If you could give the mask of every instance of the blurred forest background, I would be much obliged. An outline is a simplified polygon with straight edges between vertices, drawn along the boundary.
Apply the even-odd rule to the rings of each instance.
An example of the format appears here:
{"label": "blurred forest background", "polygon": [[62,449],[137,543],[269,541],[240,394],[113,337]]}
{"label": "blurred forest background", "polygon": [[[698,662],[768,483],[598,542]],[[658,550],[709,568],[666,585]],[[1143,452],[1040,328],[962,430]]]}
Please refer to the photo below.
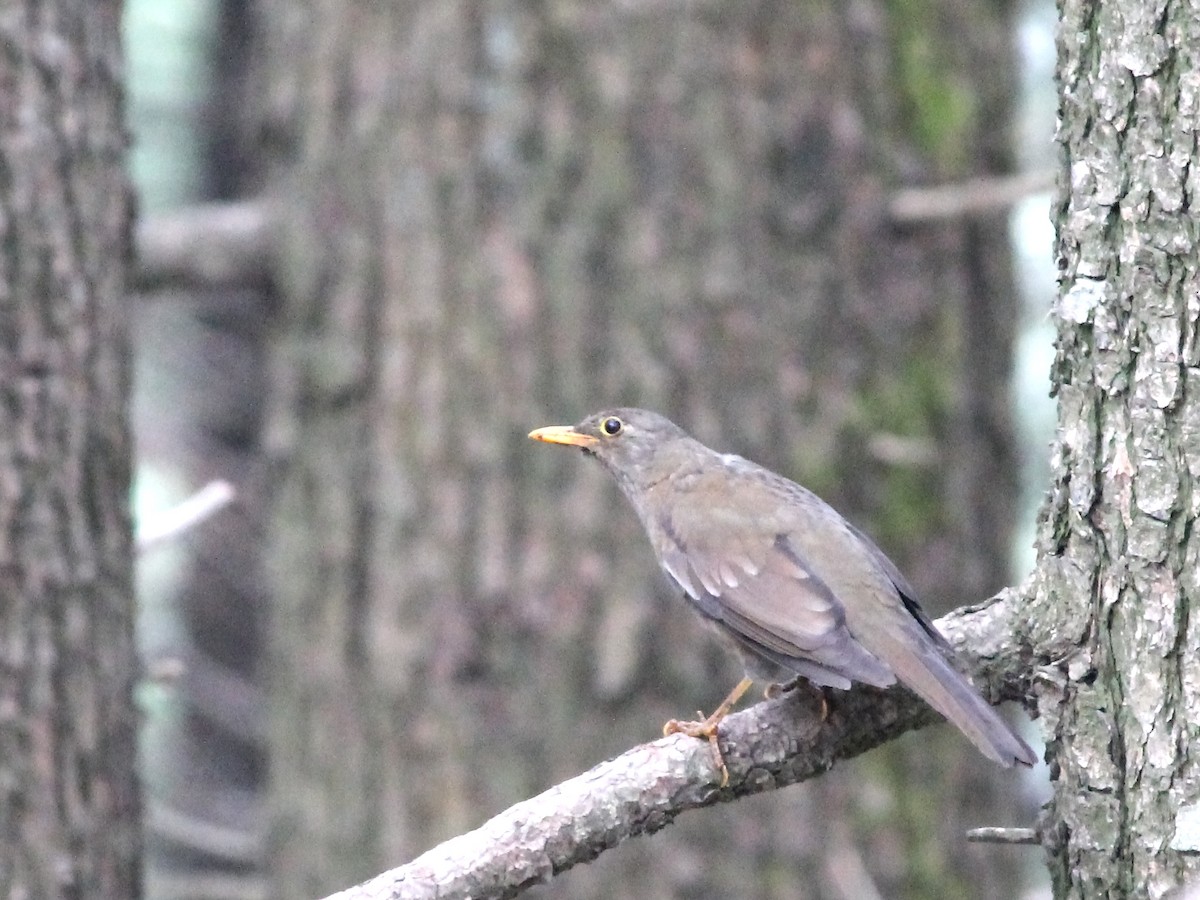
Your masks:
{"label": "blurred forest background", "polygon": [[[234,482],[242,501],[185,539],[141,558],[139,640],[148,661],[181,661],[181,677],[142,687],[150,898],[316,897],[398,864],[514,803],[658,733],[664,720],[715,706],[740,674],[660,577],[634,517],[596,466],[527,443],[526,431],[617,403],[657,408],[715,447],[744,454],[813,488],[876,538],[914,582],[932,614],[981,599],[1025,574],[1049,425],[1047,309],[1053,288],[1047,197],[1027,190],[1053,162],[1053,4],[961,0],[697,3],[548,0],[314,3],[130,0],[126,26],[133,171],[140,192],[142,248],[203,223],[235,250],[229,264],[166,273],[144,258],[135,326],[139,514],[170,506],[214,477]],[[530,893],[545,898],[898,898],[1039,896],[1042,861],[1037,849],[964,844],[968,826],[1030,824],[1046,777],[995,770],[948,728],[915,733],[808,784],[693,814]]]}

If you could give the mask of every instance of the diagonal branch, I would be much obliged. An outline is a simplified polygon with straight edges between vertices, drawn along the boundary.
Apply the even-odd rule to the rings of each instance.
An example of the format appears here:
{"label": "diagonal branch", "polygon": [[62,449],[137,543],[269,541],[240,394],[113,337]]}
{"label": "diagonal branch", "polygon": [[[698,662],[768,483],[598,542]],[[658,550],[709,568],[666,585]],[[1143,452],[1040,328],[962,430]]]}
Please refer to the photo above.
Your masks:
{"label": "diagonal branch", "polygon": [[[410,862],[333,896],[330,900],[404,900],[511,897],[634,836],[659,831],[682,812],[801,782],[827,771],[838,760],[853,757],[906,732],[940,721],[938,714],[901,687],[884,691],[860,687],[848,692],[828,691],[829,717],[822,723],[814,696],[802,689],[727,717],[720,729],[722,751],[731,776],[727,787],[718,790],[720,776],[707,742],[677,734],[634,748],[497,815],[476,830],[444,842]],[[993,698],[1022,699],[1030,680],[1032,652],[1014,637],[1026,598],[1021,591],[1007,591],[983,605],[959,610],[939,620],[938,627],[961,653],[980,689]],[[1056,655],[1045,647],[1037,655],[1043,660]]]}
{"label": "diagonal branch", "polygon": [[153,514],[139,523],[136,544],[137,552],[142,553],[183,534],[221,510],[236,499],[236,492],[232,485],[223,480],[215,480],[208,483],[200,490],[169,510]]}

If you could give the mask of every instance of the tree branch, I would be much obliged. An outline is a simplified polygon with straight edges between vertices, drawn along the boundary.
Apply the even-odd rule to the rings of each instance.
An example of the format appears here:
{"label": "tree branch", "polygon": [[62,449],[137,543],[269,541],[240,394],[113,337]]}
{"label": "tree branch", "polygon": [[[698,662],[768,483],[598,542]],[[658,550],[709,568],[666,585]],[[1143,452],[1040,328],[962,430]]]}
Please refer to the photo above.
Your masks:
{"label": "tree branch", "polygon": [[[858,755],[904,733],[940,721],[936,713],[907,690],[859,688],[847,692],[827,691],[829,717],[821,723],[814,695],[800,689],[728,717],[720,728],[721,748],[731,777],[727,786],[719,790],[720,775],[707,742],[676,734],[632,749],[499,814],[474,831],[444,842],[411,862],[333,896],[330,900],[403,900],[511,897],[636,835],[656,832],[683,812],[804,781],[828,770],[836,761]],[[980,606],[961,609],[939,620],[938,627],[959,651],[981,690],[989,697],[1028,700],[1034,652],[1021,642],[1021,614],[1029,600],[1023,590],[1009,590]],[[1042,660],[1058,656],[1053,648],[1043,648],[1035,655]]]}
{"label": "tree branch", "polygon": [[223,480],[214,480],[173,508],[150,516],[139,524],[135,547],[139,553],[149,550],[186,532],[221,510],[236,498],[236,492],[232,485]]}
{"label": "tree branch", "polygon": [[960,183],[897,190],[888,201],[888,212],[893,222],[903,225],[951,220],[1005,211],[1028,196],[1052,190],[1054,186],[1054,173],[1049,171],[1034,171],[1001,176],[983,177]]}
{"label": "tree branch", "polygon": [[197,205],[168,213],[153,214],[140,219],[136,229],[136,263],[131,273],[132,286],[144,290],[162,287],[262,284],[269,276],[275,223],[270,204],[262,200],[243,201]]}
{"label": "tree branch", "polygon": [[[270,275],[273,234],[277,224],[270,204],[260,198],[242,201],[202,204],[166,213],[156,213],[141,218],[136,227],[136,263],[131,273],[132,286],[144,290],[167,286],[210,286],[260,284]],[[888,216],[899,225],[958,218],[1006,209],[1025,197],[1053,187],[1052,172],[1034,172],[974,179],[963,183],[897,190],[888,200]]]}

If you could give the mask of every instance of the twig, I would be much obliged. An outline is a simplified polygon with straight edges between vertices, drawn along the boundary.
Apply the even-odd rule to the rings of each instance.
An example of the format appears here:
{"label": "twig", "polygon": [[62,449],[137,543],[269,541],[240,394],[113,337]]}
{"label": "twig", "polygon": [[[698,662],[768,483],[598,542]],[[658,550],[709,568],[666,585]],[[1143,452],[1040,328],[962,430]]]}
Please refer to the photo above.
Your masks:
{"label": "twig", "polygon": [[233,501],[236,493],[232,485],[222,479],[211,482],[175,507],[153,516],[139,527],[136,542],[137,551],[141,553],[165,541],[178,536],[208,518]]}
{"label": "twig", "polygon": [[845,823],[840,823],[834,830],[832,844],[826,860],[826,871],[831,884],[846,900],[883,900],[883,896],[873,879],[869,870]]}
{"label": "twig", "polygon": [[269,204],[263,201],[248,201],[199,205],[168,213],[149,215],[138,222],[136,230],[137,260],[132,273],[133,286],[142,290],[165,286],[195,286],[248,285],[264,283],[268,278],[274,225]]}
{"label": "twig", "polygon": [[214,856],[231,863],[243,865],[261,864],[265,848],[265,830],[258,821],[237,824],[217,823],[174,807],[164,801],[152,799],[147,808],[145,828],[156,837],[186,848],[191,852]]}
{"label": "twig", "polygon": [[1012,827],[1014,828],[990,826],[971,829],[966,832],[966,839],[970,842],[1021,845],[1039,845],[1041,841],[1038,831],[1032,828]]}
{"label": "twig", "polygon": [[1054,172],[1038,171],[1005,176],[976,179],[961,183],[931,187],[911,188],[895,191],[888,204],[888,212],[893,222],[901,225],[969,217],[1009,208],[1024,198],[1054,188]]}

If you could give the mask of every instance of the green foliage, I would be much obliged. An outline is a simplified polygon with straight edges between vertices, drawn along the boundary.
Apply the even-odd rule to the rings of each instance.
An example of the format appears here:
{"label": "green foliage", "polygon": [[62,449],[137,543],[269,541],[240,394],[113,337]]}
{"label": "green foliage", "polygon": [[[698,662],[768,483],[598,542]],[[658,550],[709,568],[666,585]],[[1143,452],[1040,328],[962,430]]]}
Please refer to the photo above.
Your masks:
{"label": "green foliage", "polygon": [[933,352],[932,348],[927,352],[918,349],[906,359],[898,373],[871,384],[860,397],[858,428],[867,446],[879,446],[882,437],[908,448],[912,459],[885,460],[873,467],[872,477],[874,518],[871,531],[880,543],[897,551],[919,544],[944,523],[941,485],[943,478],[935,462],[951,403],[951,360],[945,353]]}
{"label": "green foliage", "polygon": [[796,448],[784,472],[837,507],[898,560],[945,526],[943,503],[945,478],[937,460],[954,400],[954,355],[947,349],[954,343],[942,323],[933,323],[925,340],[896,369],[880,372],[859,387],[857,394],[847,401],[836,436]]}
{"label": "green foliage", "polygon": [[907,120],[907,132],[918,148],[929,155],[940,169],[954,171],[961,168],[971,142],[970,137],[976,126],[977,109],[974,94],[958,71],[959,62],[953,55],[956,47],[945,39],[947,29],[938,20],[939,6],[929,0],[896,0],[890,6],[894,53],[894,63],[903,101],[903,115]]}

